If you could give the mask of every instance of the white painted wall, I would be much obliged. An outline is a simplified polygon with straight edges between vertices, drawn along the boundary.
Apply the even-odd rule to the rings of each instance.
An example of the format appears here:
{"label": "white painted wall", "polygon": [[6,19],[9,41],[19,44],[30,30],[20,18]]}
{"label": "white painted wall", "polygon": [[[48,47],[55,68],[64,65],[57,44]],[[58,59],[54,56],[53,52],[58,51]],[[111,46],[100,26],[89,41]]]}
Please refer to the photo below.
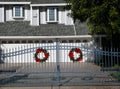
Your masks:
{"label": "white painted wall", "polygon": [[1,16],[2,18],[2,13],[3,15],[2,10],[2,6],[0,6],[0,22],[3,22]]}
{"label": "white painted wall", "polygon": [[30,21],[30,6],[24,6],[24,8],[25,12],[24,10],[25,16],[24,14],[25,19],[23,20]]}
{"label": "white painted wall", "polygon": [[7,8],[5,9],[6,13],[6,21],[13,21],[14,19],[12,17],[12,6],[9,5],[5,7]]}
{"label": "white painted wall", "polygon": [[7,22],[8,21],[14,21],[19,20],[30,21],[30,7],[26,5],[24,7],[24,18],[22,19],[14,19],[12,15],[13,10],[12,12],[13,8],[13,6],[11,5],[7,5],[5,8],[6,16],[5,14],[6,18],[5,16]]}
{"label": "white painted wall", "polygon": [[43,7],[38,8],[40,9],[39,14],[40,12],[40,24],[46,24],[46,9]]}
{"label": "white painted wall", "polygon": [[[69,15],[68,17],[68,13],[72,13],[71,12],[70,10],[66,10],[62,7],[59,7],[58,9],[58,13],[59,19],[58,20],[58,24],[72,25],[73,25],[73,20]],[[46,19],[46,8],[44,7],[40,7],[40,12],[39,10],[40,16],[40,24],[47,24]]]}
{"label": "white painted wall", "polygon": [[33,7],[32,10],[32,24],[31,25],[35,26],[39,26],[39,7]]}
{"label": "white painted wall", "polygon": [[6,14],[5,19],[6,17],[6,21],[9,21],[9,7],[8,5],[5,9]]}
{"label": "white painted wall", "polygon": [[4,6],[0,6],[0,22],[4,22],[4,18],[5,20],[4,15]]}
{"label": "white painted wall", "polygon": [[72,17],[71,17],[67,14],[71,13],[71,10],[66,10],[62,7],[59,7],[59,23],[62,24],[69,25],[73,25],[73,21]]}
{"label": "white painted wall", "polygon": [[[17,19],[13,18],[12,14],[13,10],[12,12],[13,8],[13,6],[11,5],[6,5],[5,8],[5,11],[3,5],[2,7],[1,5],[0,9],[0,13],[1,11],[0,15],[1,19],[0,17],[0,22],[4,22],[4,18],[6,21],[14,21],[18,20],[31,21],[31,25],[36,26],[40,25],[41,24],[47,24],[46,19],[46,7],[32,7],[32,10],[31,10],[30,11],[30,6],[28,5],[24,5],[24,18],[20,19]],[[58,24],[73,25],[73,21],[71,17],[67,15],[69,14],[67,13],[71,13],[71,11],[70,10],[66,10],[62,7],[57,8],[59,9],[58,16],[59,16],[58,23]],[[4,16],[4,10],[5,12],[5,14]],[[32,13],[30,12],[32,11]],[[5,16],[5,18],[3,17]]]}
{"label": "white painted wall", "polygon": [[73,20],[70,15],[71,11],[72,10],[65,10],[65,25],[73,25]]}
{"label": "white painted wall", "polygon": [[61,24],[65,24],[65,11],[63,7],[60,7],[59,10],[59,23]]}

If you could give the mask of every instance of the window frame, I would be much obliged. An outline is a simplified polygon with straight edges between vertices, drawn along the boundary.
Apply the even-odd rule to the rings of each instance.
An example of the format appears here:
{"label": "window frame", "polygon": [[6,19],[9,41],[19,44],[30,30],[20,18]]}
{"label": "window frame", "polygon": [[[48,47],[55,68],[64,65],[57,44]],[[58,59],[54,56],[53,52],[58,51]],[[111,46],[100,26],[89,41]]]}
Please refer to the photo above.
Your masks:
{"label": "window frame", "polygon": [[[58,8],[56,7],[48,7],[46,13],[46,22],[49,23],[54,23],[58,22],[58,17],[59,19],[58,12]],[[54,9],[54,20],[50,20],[50,16],[49,12],[50,14],[50,9]]]}
{"label": "window frame", "polygon": [[[23,6],[17,6],[13,6],[13,18],[24,18],[24,10]],[[16,16],[16,7],[18,8],[19,7],[20,11],[20,15],[18,16]]]}

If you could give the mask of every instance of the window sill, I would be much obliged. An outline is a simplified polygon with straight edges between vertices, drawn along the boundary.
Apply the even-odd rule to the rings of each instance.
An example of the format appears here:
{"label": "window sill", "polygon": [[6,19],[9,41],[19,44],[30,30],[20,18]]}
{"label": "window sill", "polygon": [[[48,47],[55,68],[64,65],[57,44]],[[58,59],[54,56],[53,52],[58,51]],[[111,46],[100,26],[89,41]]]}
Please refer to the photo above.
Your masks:
{"label": "window sill", "polygon": [[45,21],[48,23],[58,23],[58,21]]}
{"label": "window sill", "polygon": [[13,17],[13,19],[24,19],[24,17]]}

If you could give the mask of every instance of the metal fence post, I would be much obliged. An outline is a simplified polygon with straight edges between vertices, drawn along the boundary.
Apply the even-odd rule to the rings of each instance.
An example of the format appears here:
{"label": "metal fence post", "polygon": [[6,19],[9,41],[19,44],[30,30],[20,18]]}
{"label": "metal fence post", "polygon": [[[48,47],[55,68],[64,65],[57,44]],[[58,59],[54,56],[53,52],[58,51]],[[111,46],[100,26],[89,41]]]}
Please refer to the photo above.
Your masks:
{"label": "metal fence post", "polygon": [[0,43],[0,64],[2,61],[2,53],[1,42]]}
{"label": "metal fence post", "polygon": [[60,55],[59,51],[60,49],[59,48],[60,44],[59,46],[60,43],[58,38],[56,38],[56,79],[58,83],[59,86],[60,84],[60,56],[58,55]]}

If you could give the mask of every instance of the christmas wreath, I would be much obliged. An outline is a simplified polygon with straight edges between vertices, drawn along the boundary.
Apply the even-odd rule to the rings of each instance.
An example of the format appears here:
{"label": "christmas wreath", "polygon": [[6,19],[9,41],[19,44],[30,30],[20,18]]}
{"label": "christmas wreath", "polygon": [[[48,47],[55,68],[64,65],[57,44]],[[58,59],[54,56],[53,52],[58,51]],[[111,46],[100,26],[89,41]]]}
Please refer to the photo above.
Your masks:
{"label": "christmas wreath", "polygon": [[[47,50],[40,48],[36,50],[35,57],[36,62],[44,62],[48,59],[49,55],[49,52],[48,54]],[[42,58],[40,58],[41,55]]]}
{"label": "christmas wreath", "polygon": [[[79,62],[83,60],[83,55],[82,55],[82,51],[79,48],[73,48],[70,50],[70,52],[69,52],[69,57],[71,61],[73,61],[73,62],[77,62],[77,61]],[[77,57],[76,56],[77,56]],[[75,57],[76,57],[76,58]]]}

